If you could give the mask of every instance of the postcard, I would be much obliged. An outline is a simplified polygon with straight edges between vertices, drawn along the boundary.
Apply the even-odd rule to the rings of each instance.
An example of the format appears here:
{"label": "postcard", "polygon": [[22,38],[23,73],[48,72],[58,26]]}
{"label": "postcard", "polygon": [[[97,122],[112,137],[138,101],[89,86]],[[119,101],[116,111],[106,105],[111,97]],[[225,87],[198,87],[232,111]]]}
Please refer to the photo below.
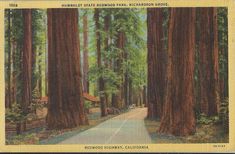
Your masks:
{"label": "postcard", "polygon": [[235,152],[235,105],[234,92],[235,72],[234,65],[235,53],[235,1],[206,0],[202,1],[184,0],[164,0],[160,1],[154,0],[93,1],[73,0],[68,1],[46,0],[23,0],[15,1],[1,0],[0,5],[0,67],[0,91],[1,107],[0,152],[7,152]]}

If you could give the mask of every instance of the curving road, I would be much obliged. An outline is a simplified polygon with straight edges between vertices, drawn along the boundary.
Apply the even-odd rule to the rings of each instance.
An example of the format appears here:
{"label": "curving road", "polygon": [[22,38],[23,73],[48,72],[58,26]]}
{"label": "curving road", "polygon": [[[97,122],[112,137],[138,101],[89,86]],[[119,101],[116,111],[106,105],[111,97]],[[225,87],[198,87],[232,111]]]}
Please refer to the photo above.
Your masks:
{"label": "curving road", "polygon": [[92,128],[78,134],[59,143],[60,144],[147,144],[151,143],[151,139],[145,127],[144,120],[147,114],[147,108],[135,108],[126,113],[120,115],[106,121]]}

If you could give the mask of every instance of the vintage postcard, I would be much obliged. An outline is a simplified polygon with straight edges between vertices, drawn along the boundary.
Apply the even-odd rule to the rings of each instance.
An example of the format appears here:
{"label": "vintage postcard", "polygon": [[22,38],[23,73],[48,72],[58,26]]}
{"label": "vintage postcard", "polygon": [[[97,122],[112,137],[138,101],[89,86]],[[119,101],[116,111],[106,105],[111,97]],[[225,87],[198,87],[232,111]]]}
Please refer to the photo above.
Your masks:
{"label": "vintage postcard", "polygon": [[235,152],[235,102],[234,93],[235,71],[234,66],[235,52],[235,0],[205,0],[201,1],[187,0],[135,0],[109,1],[105,0],[95,1],[72,0],[68,1],[47,0],[22,0],[16,1],[0,0],[0,98],[1,102],[0,119],[0,152],[7,152]]}

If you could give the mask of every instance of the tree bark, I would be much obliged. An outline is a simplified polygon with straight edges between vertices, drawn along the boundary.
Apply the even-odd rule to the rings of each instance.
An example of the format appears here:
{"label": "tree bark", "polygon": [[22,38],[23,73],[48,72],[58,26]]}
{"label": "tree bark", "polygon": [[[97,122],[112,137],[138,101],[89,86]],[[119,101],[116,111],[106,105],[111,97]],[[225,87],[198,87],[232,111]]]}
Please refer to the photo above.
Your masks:
{"label": "tree bark", "polygon": [[28,110],[28,106],[30,105],[32,97],[32,13],[31,9],[23,9],[22,13],[23,13],[24,34],[23,45],[23,67],[22,76],[23,86],[22,103],[21,101],[24,114],[27,114]]}
{"label": "tree bark", "polygon": [[16,71],[17,71],[16,65],[16,61],[17,47],[17,42],[14,40],[12,44],[13,48],[12,53],[12,62],[13,66],[12,77],[12,99],[11,98],[12,103],[16,103],[17,85],[15,84],[17,84],[16,81],[17,75]]}
{"label": "tree bark", "polygon": [[86,14],[83,17],[83,49],[84,47],[83,52],[83,91],[87,93],[89,93],[89,88],[88,73],[89,66],[88,59],[88,18]]}
{"label": "tree bark", "polygon": [[[101,35],[99,31],[100,30],[99,15],[100,17],[99,13],[100,15],[99,9],[95,9],[94,20],[95,18],[96,32],[96,36],[97,42],[96,40],[97,56],[97,63],[99,70],[103,71],[102,70],[101,53]],[[101,116],[104,117],[102,116],[107,116],[107,112],[106,107],[105,97],[104,93],[105,89],[104,80],[102,76],[100,76],[98,81],[99,91],[100,100],[101,108]]]}
{"label": "tree bark", "polygon": [[143,86],[143,101],[144,107],[147,107],[147,103],[146,105],[147,101],[146,90],[146,86]]}
{"label": "tree bark", "polygon": [[118,85],[117,86],[118,91],[116,95],[117,99],[117,107],[120,109],[124,107],[124,81],[122,69],[123,56],[125,41],[125,36],[124,32],[119,31],[117,35],[118,35],[117,38],[117,48],[119,48],[121,50],[116,61],[116,71],[121,78],[121,83]]}
{"label": "tree bark", "polygon": [[6,92],[6,100],[5,98],[6,102],[5,104],[7,109],[8,108],[11,106],[11,11],[12,10],[8,9],[8,59],[7,63],[8,61],[7,66],[8,70],[7,74],[8,80]]}
{"label": "tree bark", "polygon": [[41,64],[39,64],[38,68],[39,66],[38,70],[39,68],[39,77],[38,84],[39,96],[41,99],[42,95],[42,73]]}
{"label": "tree bark", "polygon": [[[22,99],[21,106],[23,110],[23,114],[26,116],[28,113],[28,108],[31,102],[32,98],[32,10],[30,9],[24,9],[22,10],[23,16],[24,33],[23,46],[23,66],[22,75],[23,81],[22,79],[23,85]],[[24,121],[23,126],[23,131],[27,130],[26,129],[26,121]]]}
{"label": "tree bark", "polygon": [[132,79],[130,79],[129,82],[129,89],[128,87],[129,91],[129,105],[132,105],[133,103],[133,90],[132,83]]}
{"label": "tree bark", "polygon": [[199,19],[200,25],[199,50],[199,54],[200,60],[199,58],[200,80],[200,106],[201,112],[209,116],[212,116],[217,114],[218,110],[217,106],[219,105],[220,96],[219,95],[219,77],[218,56],[218,39],[217,18],[217,13],[216,8],[200,8],[199,11],[200,14]]}
{"label": "tree bark", "polygon": [[[107,55],[109,51],[109,47],[110,33],[109,35],[110,23],[111,18],[110,14],[106,14],[104,18],[104,30],[106,34],[104,42],[106,55]],[[109,65],[110,63],[107,57],[104,58],[105,68],[108,69],[109,67]],[[106,105],[108,108],[109,103],[110,105],[109,100],[109,96],[107,92],[105,94],[105,99]],[[105,90],[107,86],[108,86],[105,82]]]}
{"label": "tree bark", "polygon": [[193,134],[195,133],[195,116],[193,108],[194,108],[194,95],[193,88],[194,66],[194,59],[195,37],[195,8],[172,8],[171,11],[169,24],[168,47],[168,56],[167,75],[167,79],[166,94],[165,101],[163,105],[163,109],[160,127],[158,132],[163,133],[176,135],[183,136]]}
{"label": "tree bark", "polygon": [[76,126],[87,124],[88,122],[84,107],[84,102],[82,94],[82,78],[80,62],[79,38],[78,35],[78,9],[47,9],[48,17],[48,95],[49,93],[48,102],[48,106],[47,125],[48,129],[60,129],[78,127]]}
{"label": "tree bark", "polygon": [[164,50],[163,29],[163,9],[161,8],[149,8],[147,11],[148,36],[148,87],[148,91],[147,95],[148,99],[148,118],[160,118],[162,113],[162,108],[165,94],[165,90],[166,58],[166,51]]}
{"label": "tree bark", "polygon": [[[124,96],[124,103],[126,108],[128,108],[129,104],[129,100],[128,98],[129,94],[128,96],[129,92],[128,89],[129,85],[128,87],[129,83],[128,71],[129,70],[125,69],[124,76],[123,90]],[[128,53],[125,49],[123,52],[124,52],[123,61],[127,62],[128,58]]]}

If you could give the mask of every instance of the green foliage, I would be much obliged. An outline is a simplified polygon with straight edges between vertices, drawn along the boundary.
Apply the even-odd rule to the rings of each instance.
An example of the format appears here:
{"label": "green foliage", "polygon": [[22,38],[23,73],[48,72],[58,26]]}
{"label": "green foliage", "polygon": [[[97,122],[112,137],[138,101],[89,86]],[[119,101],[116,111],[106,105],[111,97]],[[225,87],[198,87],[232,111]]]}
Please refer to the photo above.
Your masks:
{"label": "green foliage", "polygon": [[220,121],[222,124],[225,131],[226,132],[228,132],[229,126],[228,128],[229,124],[229,102],[228,98],[225,98],[221,103],[220,105],[219,116]]}
{"label": "green foliage", "polygon": [[200,124],[206,124],[207,125],[212,124],[219,123],[219,117],[217,116],[213,116],[209,117],[202,113],[202,115],[201,113],[198,119],[197,118],[197,123]]}
{"label": "green foliage", "polygon": [[39,142],[39,139],[35,133],[30,133],[32,134],[25,134],[17,135],[8,139],[6,139],[6,144],[10,145],[14,145],[27,144],[35,144]]}
{"label": "green foliage", "polygon": [[92,107],[92,103],[90,101],[86,101],[85,99],[84,105],[85,109],[90,109]]}
{"label": "green foliage", "polygon": [[11,108],[7,108],[5,114],[6,122],[16,123],[17,122],[22,122],[28,119],[28,120],[31,119],[36,119],[37,117],[36,113],[36,109],[41,109],[46,106],[45,105],[41,103],[39,103],[36,101],[31,101],[33,102],[29,105],[28,109],[29,109],[27,114],[25,114],[21,108],[20,104],[14,103],[12,104]]}
{"label": "green foliage", "polygon": [[[101,77],[105,80],[105,91],[98,93],[101,94],[105,93],[110,94],[117,93],[119,89],[118,87],[122,84],[124,75],[126,75],[132,82],[134,88],[139,88],[146,84],[147,69],[146,64],[146,34],[146,9],[100,9],[100,27],[99,31],[101,35],[101,52],[103,61],[108,61],[109,67],[104,66],[98,69],[97,65],[96,56],[96,40],[94,27],[92,24],[95,22],[93,21],[89,23],[94,31],[90,31],[91,36],[91,40],[89,44],[89,81],[94,84],[97,84],[98,79]],[[124,49],[117,48],[117,36],[118,32],[124,32],[125,38]],[[104,31],[104,17],[109,15],[111,19],[108,32]],[[115,69],[114,62],[119,60],[121,64],[116,71]],[[109,42],[108,47],[105,46],[104,41],[107,36],[111,39]],[[127,58],[121,57],[119,56],[124,54],[127,53]]]}
{"label": "green foliage", "polygon": [[28,117],[26,116],[25,115],[20,107],[20,105],[16,103],[13,103],[11,108],[7,108],[5,113],[5,117],[7,122],[13,122],[11,123],[17,122],[21,122],[23,121]]}

